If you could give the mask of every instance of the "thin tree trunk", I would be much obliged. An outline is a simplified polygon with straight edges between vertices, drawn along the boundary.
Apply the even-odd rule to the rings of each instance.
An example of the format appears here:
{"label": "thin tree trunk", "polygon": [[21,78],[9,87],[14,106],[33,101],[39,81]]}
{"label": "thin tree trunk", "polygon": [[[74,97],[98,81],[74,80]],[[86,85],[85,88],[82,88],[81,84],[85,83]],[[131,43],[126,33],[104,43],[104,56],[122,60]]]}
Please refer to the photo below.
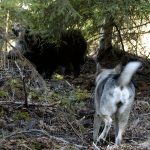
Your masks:
{"label": "thin tree trunk", "polygon": [[100,33],[100,38],[98,51],[97,58],[97,62],[99,62],[106,56],[104,55],[109,55],[107,54],[111,51],[112,47],[112,35],[114,23],[113,22],[113,18],[109,16],[107,16],[104,20],[104,22],[101,28]]}
{"label": "thin tree trunk", "polygon": [[[7,64],[6,59],[6,53],[5,52],[7,52],[8,47],[7,49],[8,44],[7,41],[4,41],[4,44],[2,50],[3,48],[4,53],[3,58],[3,68],[5,69],[7,65],[5,64]],[[8,35],[9,21],[9,19],[10,15],[8,10],[6,17],[6,24],[5,31],[5,35]]]}

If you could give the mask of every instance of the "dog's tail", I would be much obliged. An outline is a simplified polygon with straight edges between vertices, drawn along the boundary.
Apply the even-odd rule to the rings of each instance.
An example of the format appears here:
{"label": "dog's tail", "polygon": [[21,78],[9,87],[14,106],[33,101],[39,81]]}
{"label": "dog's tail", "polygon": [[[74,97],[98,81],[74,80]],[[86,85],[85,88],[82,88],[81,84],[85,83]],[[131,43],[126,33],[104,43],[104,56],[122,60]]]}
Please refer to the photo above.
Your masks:
{"label": "dog's tail", "polygon": [[126,65],[124,69],[121,73],[119,77],[118,82],[119,86],[123,87],[129,84],[132,78],[132,77],[134,74],[138,69],[141,65],[141,63],[137,61],[133,61],[135,62],[130,62]]}

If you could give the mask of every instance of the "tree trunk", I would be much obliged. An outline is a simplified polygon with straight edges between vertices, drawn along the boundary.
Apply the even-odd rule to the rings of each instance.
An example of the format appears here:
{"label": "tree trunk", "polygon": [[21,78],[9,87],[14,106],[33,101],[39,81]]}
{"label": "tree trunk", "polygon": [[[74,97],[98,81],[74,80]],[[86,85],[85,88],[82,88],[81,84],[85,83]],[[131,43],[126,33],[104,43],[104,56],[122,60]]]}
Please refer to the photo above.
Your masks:
{"label": "tree trunk", "polygon": [[[4,41],[4,44],[2,48],[4,50],[3,61],[3,67],[5,70],[7,65],[5,64],[7,64],[6,59],[6,55],[5,51],[6,53],[8,49],[8,45],[7,41]],[[9,35],[8,34],[9,22],[9,16],[10,18],[9,10],[6,15],[6,23],[5,32],[5,36]]]}
{"label": "tree trunk", "polygon": [[109,16],[107,16],[104,20],[104,22],[101,28],[100,33],[100,38],[97,57],[97,62],[99,62],[106,56],[104,55],[109,55],[107,54],[111,51],[112,47],[112,38],[113,26],[114,26],[113,22],[113,18]]}

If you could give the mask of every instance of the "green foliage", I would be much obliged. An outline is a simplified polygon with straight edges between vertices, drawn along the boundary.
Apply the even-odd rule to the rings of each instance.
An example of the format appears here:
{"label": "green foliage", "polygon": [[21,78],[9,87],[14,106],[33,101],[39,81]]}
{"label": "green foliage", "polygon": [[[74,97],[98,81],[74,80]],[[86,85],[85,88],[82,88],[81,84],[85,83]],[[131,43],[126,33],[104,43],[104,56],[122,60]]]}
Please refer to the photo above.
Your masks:
{"label": "green foliage", "polygon": [[31,145],[32,149],[41,150],[43,147],[44,149],[44,147],[43,143],[36,141],[32,141]]}
{"label": "green foliage", "polygon": [[19,99],[22,98],[20,99],[24,98],[23,84],[21,80],[19,79],[11,79],[13,80],[9,80],[7,84],[7,88],[9,89],[10,87],[11,90],[7,92],[11,92],[10,91],[16,95],[17,95]]}
{"label": "green foliage", "polygon": [[82,106],[82,102],[83,102],[91,97],[91,94],[86,90],[81,90],[80,88],[76,88],[78,89],[75,89],[69,92],[69,95],[67,92],[65,95],[61,95],[58,93],[54,93],[53,95],[55,98],[60,100],[62,105],[70,105],[74,103],[81,103]]}
{"label": "green foliage", "polygon": [[8,93],[2,90],[0,90],[0,97],[5,97],[9,94]]}
{"label": "green foliage", "polygon": [[[28,98],[32,98],[30,99],[37,101],[35,102],[41,101],[41,103],[44,99],[44,95],[39,92],[40,91],[35,90],[31,90],[28,94]],[[48,98],[48,97],[47,96],[47,98]]]}
{"label": "green foliage", "polygon": [[16,79],[12,79],[9,83],[12,88],[15,89],[20,88],[18,89],[22,88],[22,82],[21,81]]}
{"label": "green foliage", "polygon": [[63,29],[72,28],[81,28],[84,32],[84,33],[88,39],[89,35],[93,35],[99,32],[100,25],[101,25],[104,18],[111,15],[119,26],[125,26],[131,28],[134,24],[134,20],[138,20],[142,21],[149,20],[150,9],[150,2],[147,0],[119,0],[111,1],[105,0],[107,1],[101,0],[87,0],[89,1],[81,0],[36,0],[1,0],[0,5],[1,9],[0,10],[0,20],[1,18],[0,26],[5,28],[6,22],[6,16],[9,12],[9,20],[10,24],[15,21],[17,21],[30,26],[32,32],[40,32],[44,36],[50,35],[55,37],[59,36]]}
{"label": "green foliage", "polygon": [[74,90],[72,94],[74,96],[74,100],[79,102],[80,101],[86,100],[87,99],[91,97],[91,95],[86,89],[84,90],[80,90],[82,89],[78,88]]}
{"label": "green foliage", "polygon": [[63,78],[63,76],[58,74],[55,74],[54,79],[57,80],[62,80]]}
{"label": "green foliage", "polygon": [[19,120],[23,120],[28,121],[30,118],[30,116],[28,112],[20,110],[17,110],[13,115],[14,120],[19,121]]}
{"label": "green foliage", "polygon": [[[56,103],[56,101],[60,102],[60,106],[68,111],[71,117],[75,117],[74,116],[77,112],[78,111],[84,108],[85,107],[85,103],[88,101],[85,101],[91,98],[91,92],[90,94],[87,90],[83,90],[79,88],[75,88],[71,90],[70,91],[61,93],[62,92],[55,92],[57,91],[53,92],[53,93],[50,99],[52,100],[53,99]],[[82,130],[82,127],[81,128]]]}
{"label": "green foliage", "polygon": [[65,147],[65,150],[76,150],[76,148],[72,147],[74,146],[69,145]]}

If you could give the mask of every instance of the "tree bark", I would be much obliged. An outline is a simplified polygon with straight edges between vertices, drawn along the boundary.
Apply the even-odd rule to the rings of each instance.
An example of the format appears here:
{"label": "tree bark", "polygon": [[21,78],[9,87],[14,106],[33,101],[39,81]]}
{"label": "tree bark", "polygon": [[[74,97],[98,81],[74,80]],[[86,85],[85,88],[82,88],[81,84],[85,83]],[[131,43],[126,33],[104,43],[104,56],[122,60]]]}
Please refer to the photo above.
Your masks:
{"label": "tree bark", "polygon": [[97,57],[97,62],[99,62],[111,51],[112,47],[112,35],[114,23],[113,22],[113,18],[111,16],[107,16],[104,20],[103,24],[100,31],[100,38],[98,50]]}

